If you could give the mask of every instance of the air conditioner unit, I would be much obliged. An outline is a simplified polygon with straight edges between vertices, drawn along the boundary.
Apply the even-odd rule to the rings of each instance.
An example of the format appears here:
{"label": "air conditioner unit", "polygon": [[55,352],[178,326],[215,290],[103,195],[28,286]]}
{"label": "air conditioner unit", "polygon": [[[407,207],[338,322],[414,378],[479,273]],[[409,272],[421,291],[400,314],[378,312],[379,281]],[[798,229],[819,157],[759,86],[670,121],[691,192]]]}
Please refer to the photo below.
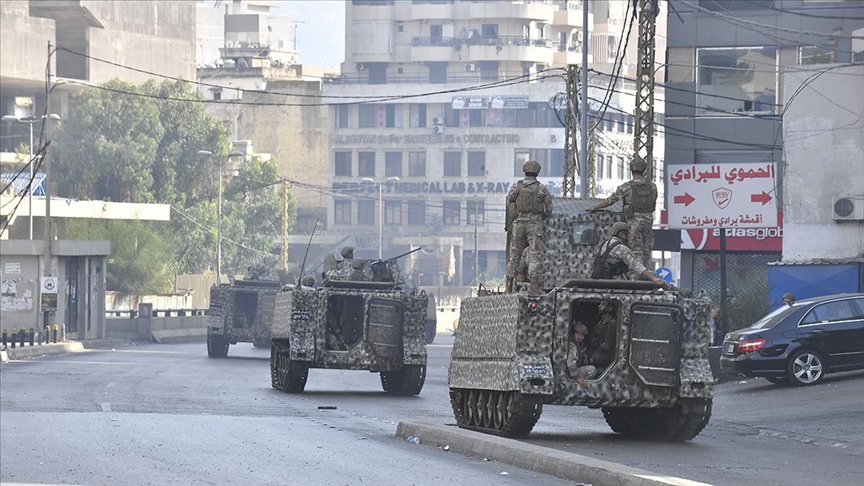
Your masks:
{"label": "air conditioner unit", "polygon": [[442,123],[441,119],[438,117],[433,117],[432,121],[433,125],[437,125]]}
{"label": "air conditioner unit", "polygon": [[832,215],[834,220],[860,221],[864,221],[864,196],[846,196],[840,197],[836,196],[833,198]]}
{"label": "air conditioner unit", "polygon": [[439,134],[444,133],[445,129],[444,125],[442,124],[433,124],[432,129],[433,133]]}
{"label": "air conditioner unit", "polygon": [[472,63],[466,63],[464,66],[465,73],[466,72],[472,72],[476,70],[476,64]]}
{"label": "air conditioner unit", "polygon": [[357,63],[356,66],[357,71],[364,71],[366,68],[365,64],[361,63]]}

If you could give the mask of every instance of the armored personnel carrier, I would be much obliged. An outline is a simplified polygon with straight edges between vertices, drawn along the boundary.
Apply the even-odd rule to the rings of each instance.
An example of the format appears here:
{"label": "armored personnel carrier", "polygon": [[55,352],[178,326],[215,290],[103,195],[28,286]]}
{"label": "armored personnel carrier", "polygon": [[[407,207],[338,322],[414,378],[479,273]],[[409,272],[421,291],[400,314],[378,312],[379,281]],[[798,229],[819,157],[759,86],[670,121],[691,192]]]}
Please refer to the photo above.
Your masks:
{"label": "armored personnel carrier", "polygon": [[427,359],[425,330],[428,300],[426,293],[407,288],[395,258],[370,264],[354,261],[349,272],[345,262],[336,270],[325,273],[320,287],[288,286],[276,296],[271,345],[271,384],[273,388],[290,393],[304,392],[309,368],[363,370],[379,373],[382,387],[387,393],[407,396],[420,394],[425,380]]}
{"label": "armored personnel carrier", "polygon": [[[678,291],[665,292],[649,281],[590,280],[597,245],[610,236],[612,224],[620,219],[620,212],[587,213],[585,209],[597,201],[555,198],[553,215],[545,221],[541,267],[541,296],[526,293],[526,284],[518,285],[515,293],[483,295],[462,300],[459,327],[451,355],[448,377],[452,409],[459,427],[509,437],[527,436],[540,417],[544,405],[577,405],[600,409],[612,430],[623,435],[664,440],[689,440],[698,435],[710,419],[714,384],[707,356],[710,331],[708,326],[709,302],[704,299],[683,297]],[[593,377],[582,381],[568,373],[568,355],[571,345],[571,327],[577,320],[589,327],[586,349],[592,353],[592,332],[599,320],[601,303],[614,309],[610,335],[614,335],[607,362]]]}
{"label": "armored personnel carrier", "polygon": [[210,294],[210,306],[208,315],[207,342],[208,356],[222,358],[227,356],[230,345],[240,342],[251,342],[256,347],[268,347],[270,343],[270,332],[276,297],[282,286],[279,281],[249,279],[251,280],[236,280],[232,283],[211,287]]}

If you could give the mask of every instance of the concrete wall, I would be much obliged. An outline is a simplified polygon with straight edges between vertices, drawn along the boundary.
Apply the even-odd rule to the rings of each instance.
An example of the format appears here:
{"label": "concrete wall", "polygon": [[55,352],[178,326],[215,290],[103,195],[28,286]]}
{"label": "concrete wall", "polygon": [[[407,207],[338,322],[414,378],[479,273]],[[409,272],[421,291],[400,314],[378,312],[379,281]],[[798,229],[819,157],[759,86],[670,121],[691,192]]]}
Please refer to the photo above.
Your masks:
{"label": "concrete wall", "polygon": [[[811,79],[813,74],[823,70],[825,65],[806,71],[784,74],[787,97],[783,100],[786,110],[783,119],[786,162],[783,256],[783,260],[831,259],[856,257],[864,253],[864,221],[833,221],[833,196],[856,196],[864,198],[864,123],[861,116],[864,111],[864,67],[860,66],[835,69]],[[791,102],[791,95],[806,84]]]}
{"label": "concrete wall", "polygon": [[5,0],[0,3],[0,75],[7,79],[38,81],[44,83],[48,41],[54,42],[56,35],[54,20],[39,18],[29,16],[29,0]]}
{"label": "concrete wall", "polygon": [[143,341],[173,342],[186,341],[206,340],[207,316],[165,317],[112,318],[106,319],[106,326],[104,338]]}

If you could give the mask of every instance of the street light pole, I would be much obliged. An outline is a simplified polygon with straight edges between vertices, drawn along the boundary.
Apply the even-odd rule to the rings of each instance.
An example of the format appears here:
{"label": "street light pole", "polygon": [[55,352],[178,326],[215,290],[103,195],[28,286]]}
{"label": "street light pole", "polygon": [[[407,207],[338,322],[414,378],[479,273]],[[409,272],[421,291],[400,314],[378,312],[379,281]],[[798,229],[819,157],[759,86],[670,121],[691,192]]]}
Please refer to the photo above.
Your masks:
{"label": "street light pole", "polygon": [[[33,150],[34,146],[33,141],[33,124],[37,122],[40,118],[32,117],[19,118],[13,115],[4,115],[2,118],[3,121],[15,122],[28,124],[29,132],[29,138],[28,153],[30,158],[29,163],[28,201],[29,239],[33,240],[33,217],[32,198],[34,178],[34,172],[35,156]],[[55,114],[51,119],[57,119]]]}
{"label": "street light pole", "polygon": [[[384,215],[383,206],[383,186],[385,182],[390,181],[398,182],[401,178],[394,176],[387,177],[386,181],[377,182],[379,191],[378,205],[379,207],[379,239],[379,260],[383,260],[383,213]],[[365,177],[361,179],[368,182],[377,183],[373,178]]]}
{"label": "street light pole", "polygon": [[[218,189],[217,212],[217,241],[216,264],[216,284],[218,285],[221,280],[221,272],[222,250],[221,240],[222,226],[222,204],[223,186],[222,182],[223,172],[223,161],[226,157],[218,156]],[[213,152],[206,150],[198,150],[196,154],[212,158]],[[230,157],[243,156],[245,153],[238,151],[232,151],[226,156],[230,161]]]}

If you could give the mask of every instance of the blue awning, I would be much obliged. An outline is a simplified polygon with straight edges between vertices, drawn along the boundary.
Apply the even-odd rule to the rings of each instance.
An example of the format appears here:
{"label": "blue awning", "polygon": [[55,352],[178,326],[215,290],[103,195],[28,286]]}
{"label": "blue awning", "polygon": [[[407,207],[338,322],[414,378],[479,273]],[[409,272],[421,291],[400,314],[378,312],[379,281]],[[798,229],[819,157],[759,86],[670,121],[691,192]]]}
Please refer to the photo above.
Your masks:
{"label": "blue awning", "polygon": [[[19,195],[26,195],[27,188],[29,180],[29,172],[24,172],[20,173],[14,172],[5,172],[0,174],[0,189],[5,189],[11,183],[13,187],[14,194]],[[32,194],[36,196],[45,196],[45,173],[36,173],[34,176],[34,181],[32,185]]]}

